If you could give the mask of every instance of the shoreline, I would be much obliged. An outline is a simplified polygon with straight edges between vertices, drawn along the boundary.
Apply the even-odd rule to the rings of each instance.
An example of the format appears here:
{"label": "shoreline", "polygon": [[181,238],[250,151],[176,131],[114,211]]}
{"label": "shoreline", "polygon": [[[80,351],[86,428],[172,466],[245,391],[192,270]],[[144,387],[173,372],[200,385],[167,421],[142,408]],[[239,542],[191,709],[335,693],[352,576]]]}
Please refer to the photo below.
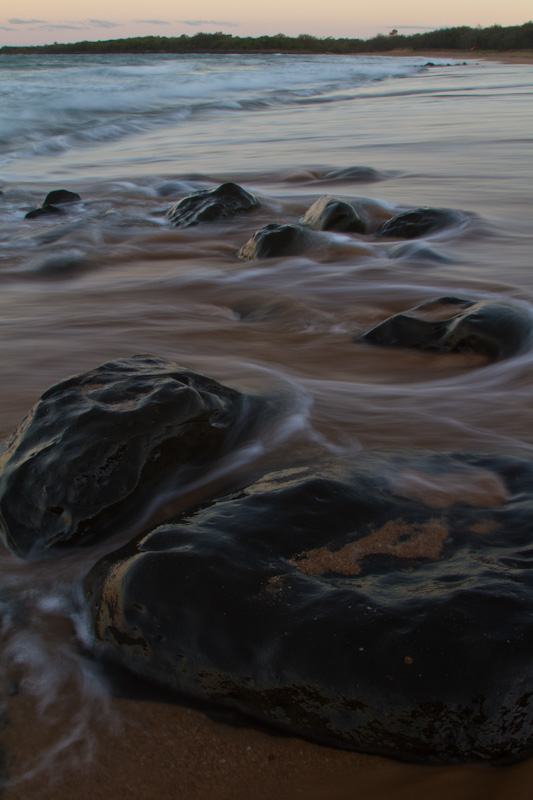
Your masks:
{"label": "shoreline", "polygon": [[[57,53],[56,55],[141,55],[218,55],[289,55],[300,56],[317,55],[367,57],[415,57],[445,59],[451,59],[459,61],[492,61],[510,64],[533,64],[533,50],[486,51],[482,50],[460,50],[446,49],[442,50],[401,48],[382,51],[376,50],[368,51],[340,53],[326,51],[320,52],[309,50],[294,51],[272,50],[267,49],[247,50],[199,50],[178,52],[143,50],[105,51],[70,53]],[[0,55],[21,55],[17,54],[4,53],[0,51]],[[30,52],[22,55],[35,55]]]}
{"label": "shoreline", "polygon": [[393,57],[413,57],[417,56],[427,58],[448,58],[456,60],[476,61],[483,60],[514,64],[533,64],[533,51],[481,51],[435,50],[396,49],[387,51],[362,54],[355,55],[375,55]]}
{"label": "shoreline", "polygon": [[[128,167],[117,176],[121,141],[103,152],[111,164],[111,177],[90,178],[98,153],[88,160],[82,184],[87,188],[87,209],[99,207],[101,216],[82,217],[78,234],[70,233],[59,244],[74,266],[47,279],[44,268],[56,244],[50,239],[46,249],[28,246],[42,234],[19,232],[21,268],[20,287],[13,272],[6,272],[6,330],[12,331],[9,360],[6,355],[4,405],[11,416],[18,416],[40,384],[51,385],[50,374],[78,372],[106,359],[115,347],[182,355],[254,384],[256,364],[310,380],[332,380],[332,390],[317,392],[316,430],[344,446],[361,428],[386,425],[394,437],[400,429],[413,430],[418,442],[424,434],[417,408],[424,407],[424,394],[417,397],[416,416],[401,410],[392,395],[384,395],[402,382],[397,396],[405,397],[406,387],[423,368],[425,381],[458,381],[450,362],[406,356],[403,366],[395,366],[395,356],[376,355],[378,367],[353,358],[353,345],[339,332],[357,318],[364,322],[390,303],[381,297],[389,279],[396,295],[389,301],[396,311],[407,297],[412,306],[419,293],[450,285],[474,292],[481,280],[485,292],[530,291],[515,275],[528,260],[520,214],[527,215],[528,177],[514,178],[530,150],[520,143],[527,140],[527,117],[519,98],[507,128],[491,128],[494,140],[484,144],[478,133],[489,116],[477,113],[474,99],[415,105],[410,99],[404,117],[410,121],[403,128],[397,110],[406,100],[371,100],[372,113],[359,114],[359,132],[350,124],[358,112],[344,102],[320,151],[318,133],[310,123],[306,129],[317,136],[308,146],[299,132],[326,107],[299,106],[287,120],[294,120],[298,165],[313,150],[325,156],[330,143],[335,167],[354,154],[353,163],[374,164],[388,180],[368,188],[385,203],[431,204],[446,190],[442,204],[474,211],[474,233],[463,232],[460,246],[447,239],[438,244],[452,261],[369,260],[358,267],[353,250],[335,243],[335,256],[323,268],[319,258],[316,264],[291,262],[289,278],[295,287],[283,294],[279,283],[266,277],[276,267],[260,266],[261,278],[232,289],[236,262],[229,260],[249,223],[238,223],[235,234],[205,236],[205,242],[192,246],[189,234],[159,227],[149,208],[171,203],[169,189],[182,191],[176,175],[199,178],[190,154],[198,160],[222,150],[219,140],[238,144],[240,169],[263,169],[256,137],[253,151],[237,121],[226,134],[221,124],[200,149],[185,148],[200,126],[176,136],[165,151],[156,137],[141,140],[142,149],[123,148]],[[134,800],[492,800],[525,797],[533,780],[533,758],[507,767],[467,764],[458,766],[425,766],[334,748],[236,723],[230,715],[217,717],[188,706],[129,697],[99,695],[96,689],[83,693],[83,676],[74,672],[49,707],[39,708],[30,683],[8,696],[2,730],[8,770],[14,783],[3,788],[3,800],[104,800],[109,794]],[[445,59],[460,67],[466,61],[468,66],[450,73],[442,62],[421,79],[431,85],[492,85],[493,75],[507,86],[509,71],[481,63],[533,64],[533,52],[485,53],[480,51],[396,50],[352,55],[417,57],[423,60]],[[265,215],[287,197],[283,207],[296,218],[301,196],[333,188],[350,195],[367,189],[320,182],[321,176],[301,168],[288,173],[295,146],[283,128],[276,134],[283,143],[260,146],[281,159],[276,174],[267,162],[263,177],[253,178],[269,199]],[[358,394],[336,400],[341,381],[390,381],[378,395],[384,407],[359,422]],[[458,130],[468,133],[446,150],[439,137],[456,137],[456,128],[429,136],[429,144],[417,141],[417,126],[442,105],[447,121],[467,119]],[[488,419],[501,436],[496,403],[483,405],[482,386],[476,396],[464,391],[468,406],[482,406],[459,417],[464,424],[457,435],[468,439],[468,424],[480,426],[484,438]],[[505,386],[509,404],[501,413],[517,419],[500,429],[510,432],[532,429],[517,416],[514,401],[521,402],[522,385]],[[346,262],[351,270],[344,280],[349,292],[333,319],[329,307],[338,295],[331,291]],[[74,634],[60,617],[50,640],[50,658]],[[156,176],[160,175],[158,158],[175,159],[157,183],[151,172],[136,179],[137,162],[145,158]],[[227,284],[214,275],[210,287],[197,289],[206,265],[220,260],[220,276],[228,276]],[[44,756],[51,755],[46,770],[17,783],[16,778]],[[502,142],[508,140],[505,169],[490,171]],[[8,191],[19,191],[19,209],[38,191],[21,184]],[[399,143],[386,161],[386,138],[378,130],[389,128]],[[71,177],[82,159],[74,151],[68,170],[56,174]],[[272,136],[263,116],[252,132]],[[517,231],[505,238],[503,220],[510,218]],[[428,402],[438,413],[448,397]],[[103,199],[93,184],[106,185],[109,195]],[[457,367],[457,376],[470,370],[467,359]],[[336,65],[342,74],[355,65],[347,61]],[[147,263],[155,273],[141,283]],[[520,84],[529,73],[516,69]],[[432,414],[426,429],[439,426]],[[145,230],[137,220],[151,219]],[[484,103],[480,110],[501,108]],[[362,289],[375,280],[376,290]],[[321,410],[333,399],[330,413]],[[482,165],[489,177],[480,179]]]}

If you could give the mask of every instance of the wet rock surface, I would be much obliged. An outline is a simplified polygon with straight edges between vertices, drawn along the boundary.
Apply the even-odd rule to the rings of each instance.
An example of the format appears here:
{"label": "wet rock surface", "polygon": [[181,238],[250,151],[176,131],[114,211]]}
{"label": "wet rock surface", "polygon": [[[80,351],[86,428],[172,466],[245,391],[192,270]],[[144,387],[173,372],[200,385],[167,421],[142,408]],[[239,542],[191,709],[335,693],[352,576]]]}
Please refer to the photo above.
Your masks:
{"label": "wet rock surface", "polygon": [[175,227],[187,227],[196,225],[203,222],[212,222],[259,207],[260,203],[254,196],[235,183],[225,183],[215,189],[200,191],[183,198],[169,210],[168,215]]}
{"label": "wet rock surface", "polygon": [[397,237],[410,239],[429,234],[450,226],[458,224],[463,221],[463,217],[459,212],[448,209],[428,208],[422,207],[397,214],[382,225],[378,235],[382,237]]}
{"label": "wet rock surface", "polygon": [[312,234],[304,226],[295,224],[282,224],[270,223],[255,232],[248,242],[238,251],[237,257],[242,260],[255,260],[274,257],[296,255],[305,251],[312,244]]}
{"label": "wet rock surface", "polygon": [[44,216],[62,213],[63,210],[58,206],[80,201],[82,197],[78,194],[67,190],[62,189],[49,192],[38,208],[32,210],[25,215],[25,218],[30,219],[36,218]]}
{"label": "wet rock surface", "polygon": [[81,196],[77,193],[62,189],[60,190],[54,190],[48,193],[41,206],[53,205],[57,206],[58,205],[67,204],[81,201]]}
{"label": "wet rock surface", "polygon": [[84,583],[100,656],[182,696],[220,703],[304,736],[353,749],[427,762],[512,761],[529,755],[533,744],[533,680],[531,661],[533,579],[530,524],[533,507],[531,462],[517,458],[461,453],[450,454],[416,451],[409,453],[359,453],[271,473],[247,488],[158,527],[98,562]]}
{"label": "wet rock surface", "polygon": [[362,233],[365,229],[365,225],[353,207],[349,203],[328,195],[325,195],[317,200],[307,211],[300,221],[303,224],[317,231],[328,231],[353,232]]}
{"label": "wet rock surface", "polygon": [[153,503],[155,493],[171,488],[176,490],[191,480],[248,429],[255,400],[200,374],[187,370],[168,360],[148,355],[139,355],[106,363],[91,371],[66,379],[47,390],[0,451],[0,525],[8,545],[20,555],[33,556],[70,545],[84,545],[126,528]]}
{"label": "wet rock surface", "polygon": [[409,347],[440,352],[468,352],[477,353],[496,360],[512,356],[524,349],[530,341],[532,325],[531,316],[520,306],[504,300],[486,300],[476,301],[452,297],[440,297],[389,318],[362,336],[362,340],[376,345]]}
{"label": "wet rock surface", "polygon": [[26,213],[25,216],[26,219],[31,219],[38,218],[44,216],[50,216],[63,213],[62,209],[52,204],[41,206]]}

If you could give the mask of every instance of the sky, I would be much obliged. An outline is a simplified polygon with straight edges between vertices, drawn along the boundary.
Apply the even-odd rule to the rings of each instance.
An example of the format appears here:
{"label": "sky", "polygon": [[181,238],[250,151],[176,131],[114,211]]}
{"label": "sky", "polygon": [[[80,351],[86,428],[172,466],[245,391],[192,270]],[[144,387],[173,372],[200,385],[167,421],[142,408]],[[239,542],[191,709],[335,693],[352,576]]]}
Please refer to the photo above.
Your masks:
{"label": "sky", "polygon": [[406,34],[462,25],[487,27],[493,25],[521,25],[533,17],[532,0],[467,0],[450,0],[446,3],[422,3],[418,0],[383,0],[379,3],[356,4],[351,0],[329,0],[326,4],[321,0],[270,0],[266,3],[252,3],[248,0],[197,0],[193,3],[167,0],[87,0],[79,5],[67,0],[50,0],[45,5],[39,0],[4,0],[0,14],[0,45],[24,45],[111,39],[150,35],[171,36],[220,31],[238,36],[274,35],[281,32],[292,37],[303,33],[323,37],[369,38],[379,33],[387,34],[394,29]]}

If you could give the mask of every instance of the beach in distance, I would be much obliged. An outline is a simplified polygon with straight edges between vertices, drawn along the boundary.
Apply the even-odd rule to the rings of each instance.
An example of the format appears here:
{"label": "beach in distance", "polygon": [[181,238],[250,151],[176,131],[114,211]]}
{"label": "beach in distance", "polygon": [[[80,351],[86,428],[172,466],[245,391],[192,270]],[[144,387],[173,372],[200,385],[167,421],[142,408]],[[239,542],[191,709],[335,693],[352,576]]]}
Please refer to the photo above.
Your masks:
{"label": "beach in distance", "polygon": [[[0,314],[4,345],[0,351],[2,468],[6,476],[21,421],[49,388],[70,377],[146,353],[235,391],[254,420],[248,440],[220,454],[215,450],[193,480],[152,486],[149,500],[122,525],[120,515],[87,545],[38,550],[49,529],[33,530],[35,550],[12,539],[7,478],[0,477],[0,570],[1,664],[0,775],[2,800],[101,800],[110,796],[146,800],[356,800],[527,800],[533,796],[533,733],[527,723],[533,708],[533,676],[526,636],[533,608],[513,600],[528,584],[532,555],[527,542],[511,553],[515,513],[525,533],[531,491],[524,476],[533,464],[533,227],[533,52],[393,51],[377,55],[233,54],[0,55],[0,75],[6,100],[0,107]],[[480,685],[491,676],[491,708],[507,702],[512,692],[494,664],[503,640],[505,664],[525,688],[509,713],[509,763],[494,765],[489,758],[414,758],[400,735],[397,751],[336,746],[290,724],[268,725],[223,703],[213,707],[102,667],[97,646],[102,631],[91,615],[89,574],[108,557],[150,529],[195,508],[200,516],[229,491],[237,504],[252,483],[258,493],[274,480],[264,473],[359,458],[395,488],[392,508],[419,502],[428,513],[413,523],[406,541],[401,519],[361,524],[359,549],[336,550],[353,557],[351,565],[320,566],[332,553],[296,547],[284,564],[305,585],[321,580],[324,598],[377,581],[386,565],[412,600],[394,624],[412,632],[427,600],[446,585],[451,609],[479,578],[481,595],[466,623],[481,616],[483,633],[441,650],[436,622],[423,650],[425,686],[436,686],[431,714],[439,707],[441,687],[458,689],[471,677],[464,653],[484,652]],[[24,486],[22,505],[69,517],[51,491],[67,494],[83,475],[68,480],[59,451],[70,434],[53,435],[44,426],[49,472]],[[246,210],[192,222],[183,212],[186,197],[235,183],[254,199]],[[503,309],[512,319],[510,332],[445,329],[452,305],[456,315]],[[384,640],[368,656],[392,703],[416,690],[419,673],[395,695]],[[205,619],[190,613],[198,650],[209,649],[219,610],[214,599]],[[327,195],[353,221],[324,225],[309,211]],[[304,661],[328,661],[312,625],[308,635],[293,633]],[[460,541],[477,552],[476,569],[453,594],[462,557],[450,551]],[[226,629],[243,654],[254,632],[238,616]],[[435,478],[402,463],[438,464],[452,455],[453,466]],[[268,226],[285,231],[270,251],[255,234]],[[452,575],[422,582],[422,571],[449,565]],[[381,609],[391,609],[397,597],[383,577]],[[405,650],[397,673],[418,667],[418,654]],[[453,721],[442,725],[448,747],[463,734]],[[73,193],[50,210],[47,194],[57,189]],[[288,637],[280,627],[269,648],[282,653]],[[273,578],[265,590],[265,609],[280,586]],[[483,605],[501,592],[503,604],[484,614]],[[131,637],[117,632],[115,644],[122,653]],[[226,575],[229,587],[240,566],[236,559]],[[431,329],[431,341],[421,343],[418,331]],[[507,600],[514,615],[505,634]],[[406,339],[396,337],[407,313]],[[237,603],[244,609],[253,602],[245,593]],[[297,605],[284,616],[297,621]]]}
{"label": "beach in distance", "polygon": [[530,50],[490,52],[446,50],[430,50],[416,51],[404,49],[399,49],[380,53],[380,55],[387,55],[399,57],[422,56],[429,58],[444,58],[469,60],[473,59],[480,59],[512,64],[513,63],[529,64],[533,62],[533,51]]}

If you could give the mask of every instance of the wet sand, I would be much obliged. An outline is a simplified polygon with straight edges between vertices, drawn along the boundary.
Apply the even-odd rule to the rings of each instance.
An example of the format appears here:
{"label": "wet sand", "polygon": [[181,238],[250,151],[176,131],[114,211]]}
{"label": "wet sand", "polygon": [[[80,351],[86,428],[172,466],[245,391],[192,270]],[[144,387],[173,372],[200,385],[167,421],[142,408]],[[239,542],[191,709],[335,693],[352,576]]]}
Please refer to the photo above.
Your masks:
{"label": "wet sand", "polygon": [[[307,800],[352,800],[363,796],[367,800],[421,800],[431,795],[433,800],[486,800],[505,798],[526,800],[532,796],[533,760],[506,767],[467,765],[455,767],[433,767],[413,765],[314,744],[294,737],[273,735],[252,728],[238,727],[213,720],[197,710],[170,704],[114,699],[103,720],[94,720],[81,740],[58,756],[45,773],[9,787],[1,796],[6,800],[26,800],[30,798],[65,800],[98,800],[109,797],[128,797],[134,800],[251,800],[291,800],[298,797]],[[61,731],[61,725],[43,728],[29,699],[23,695],[10,701],[10,738],[25,742],[25,752],[18,751],[16,762],[21,766]]]}
{"label": "wet sand", "polygon": [[[8,697],[0,727],[0,739],[13,783],[2,792],[3,800],[51,799],[58,800],[97,800],[114,797],[196,800],[281,800],[301,797],[310,800],[408,800],[525,800],[533,797],[533,759],[510,767],[426,767],[325,747],[293,737],[273,735],[250,727],[236,727],[191,708],[160,702],[105,697],[101,704],[89,700],[81,709],[79,687],[69,696],[61,688],[53,707],[39,708],[31,691]],[[329,378],[347,382],[354,370],[351,341],[337,332],[322,331],[321,343],[309,348],[307,333],[294,327],[293,305],[321,332],[330,299],[326,291],[315,309],[305,308],[304,278],[291,266],[298,279],[298,302],[288,306],[286,323],[279,305],[275,269],[271,269],[273,314],[259,310],[243,336],[232,310],[249,303],[254,284],[237,298],[237,289],[214,284],[210,294],[176,284],[167,289],[163,258],[169,258],[169,276],[175,268],[175,246],[187,244],[187,236],[157,232],[157,240],[146,236],[145,248],[154,262],[160,257],[162,296],[150,307],[150,289],[135,288],[135,269],[144,274],[142,258],[122,244],[119,254],[104,241],[98,256],[107,267],[106,282],[91,294],[89,276],[77,295],[74,290],[55,304],[54,288],[46,287],[46,319],[39,290],[34,299],[25,283],[11,314],[27,314],[29,334],[11,339],[10,364],[4,368],[5,393],[2,422],[6,435],[47,384],[112,357],[118,347],[122,354],[150,349],[178,358],[226,382],[248,375],[244,366],[221,368],[223,354],[238,353],[244,363],[285,361],[286,372],[317,374],[317,365],[327,365]],[[423,175],[407,184],[402,177],[366,190],[396,202],[435,202],[463,207],[462,185],[440,184],[433,173],[425,177],[418,162],[406,164]],[[384,398],[382,416],[366,413],[363,434],[356,420],[352,429],[366,439],[394,437],[406,422],[397,409],[402,405]],[[395,51],[375,55],[411,55],[454,60],[488,60],[518,64],[533,64],[533,52],[487,53],[476,51]],[[408,367],[431,374],[449,369],[445,360],[434,366],[430,357],[408,354],[400,368],[393,359],[373,354],[369,370],[377,375],[381,364],[389,379],[407,382]],[[483,291],[492,289],[491,259],[498,255],[496,236],[480,246],[476,237],[462,241],[466,278],[455,272],[453,281],[474,289],[477,277],[466,257],[473,261],[481,246],[486,257]],[[513,432],[514,405],[523,406],[518,378],[504,397],[509,406],[501,412],[499,394],[485,412],[488,422],[505,415],[510,421],[503,433]],[[224,265],[224,255],[235,251],[234,241],[244,242],[244,223],[219,244],[205,241],[205,259],[198,258],[200,267],[208,268],[214,255]],[[498,204],[520,208],[528,197],[519,185],[512,192],[497,197]],[[170,291],[180,300],[189,292],[194,310],[177,327],[178,299],[166,300]],[[318,412],[327,406],[330,417],[321,424],[324,432],[334,431],[336,407],[329,397],[317,401]],[[359,301],[369,315],[381,304],[379,288]],[[483,183],[474,201],[468,195],[465,204],[481,214],[486,194]],[[531,427],[524,412],[516,415],[516,427],[526,439]],[[411,306],[421,299],[415,291],[392,302]],[[31,776],[34,759],[45,753],[46,768]],[[425,431],[418,424],[414,432],[428,442],[434,422],[431,418]],[[351,320],[355,312],[339,308],[337,321]],[[472,414],[472,426],[480,427],[480,399]],[[304,200],[291,200],[295,217],[305,209]],[[87,341],[76,332],[92,320]],[[166,341],[167,315],[172,323],[172,345]],[[513,242],[516,262],[527,264],[518,246]],[[376,274],[370,263],[361,274],[370,280]],[[65,631],[57,642],[73,640],[74,631]],[[373,150],[363,151],[364,163],[372,163]],[[407,265],[400,264],[402,281],[409,277]],[[144,193],[129,202],[147,204]],[[416,285],[420,278],[415,264],[411,281]],[[257,295],[264,301],[264,286],[258,282]],[[132,274],[124,272],[129,252]],[[220,350],[220,362],[213,353],[213,341]],[[335,261],[343,264],[348,255],[342,252]],[[135,312],[135,327],[130,322],[131,307]],[[347,394],[346,409],[355,403]],[[344,437],[354,432],[343,426]],[[385,151],[379,163],[387,165]],[[382,420],[390,418],[388,430]]]}

